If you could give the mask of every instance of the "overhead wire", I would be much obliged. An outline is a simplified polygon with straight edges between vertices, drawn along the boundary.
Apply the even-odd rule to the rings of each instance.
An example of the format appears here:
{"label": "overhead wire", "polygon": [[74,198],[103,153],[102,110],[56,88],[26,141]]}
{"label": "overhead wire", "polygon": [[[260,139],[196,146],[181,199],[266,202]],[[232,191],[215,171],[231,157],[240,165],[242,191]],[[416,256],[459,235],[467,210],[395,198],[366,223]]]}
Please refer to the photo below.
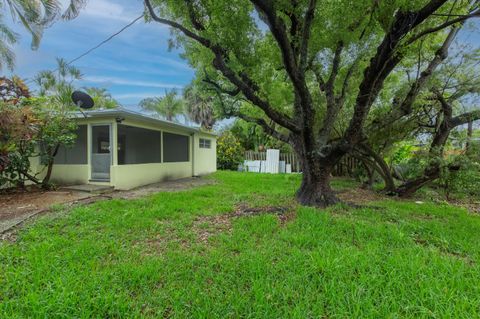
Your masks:
{"label": "overhead wire", "polygon": [[[79,60],[94,51],[110,41],[117,36],[132,26],[138,21],[144,17],[144,14],[141,14],[119,30],[108,37],[93,47],[67,62],[66,65],[69,65]],[[30,79],[25,81],[26,84],[33,83],[34,79]],[[56,68],[52,71],[54,72],[59,70],[58,66],[57,68]]]}

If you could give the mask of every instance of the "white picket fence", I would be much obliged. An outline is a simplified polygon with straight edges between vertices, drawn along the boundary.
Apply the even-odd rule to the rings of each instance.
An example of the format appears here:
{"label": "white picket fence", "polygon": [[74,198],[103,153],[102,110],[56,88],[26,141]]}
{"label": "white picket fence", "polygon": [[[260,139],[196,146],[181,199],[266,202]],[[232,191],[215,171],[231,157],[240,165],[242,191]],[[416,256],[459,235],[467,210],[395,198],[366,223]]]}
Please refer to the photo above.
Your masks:
{"label": "white picket fence", "polygon": [[261,159],[257,160],[252,160],[247,158],[244,162],[244,170],[248,172],[265,173],[277,174],[280,173],[292,173],[292,165],[284,160],[280,160],[280,151],[276,149],[268,149],[266,153],[265,160]]}
{"label": "white picket fence", "polygon": [[[245,151],[245,159],[243,169],[250,172],[268,173],[301,173],[300,163],[295,154],[289,153],[279,153],[278,159],[276,154],[268,151],[279,151],[277,150],[267,150],[267,152]],[[335,176],[353,176],[353,172],[360,166],[362,165],[359,160],[350,155],[345,155],[335,167],[332,173]],[[267,157],[270,153],[270,160],[279,164],[269,164]]]}

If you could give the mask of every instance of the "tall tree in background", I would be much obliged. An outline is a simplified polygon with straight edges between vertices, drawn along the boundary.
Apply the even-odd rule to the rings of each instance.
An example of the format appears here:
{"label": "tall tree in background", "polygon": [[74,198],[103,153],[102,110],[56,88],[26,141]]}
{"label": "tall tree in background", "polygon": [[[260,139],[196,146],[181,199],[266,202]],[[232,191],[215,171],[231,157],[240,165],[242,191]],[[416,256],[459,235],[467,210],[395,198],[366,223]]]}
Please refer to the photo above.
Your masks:
{"label": "tall tree in background", "polygon": [[85,89],[86,93],[90,95],[94,101],[94,105],[95,109],[110,109],[115,108],[119,106],[119,104],[105,88],[92,87],[88,87],[86,88]]}
{"label": "tall tree in background", "polygon": [[[275,1],[266,0],[220,1],[165,1],[145,0],[149,19],[169,26],[178,31],[176,39],[185,48],[185,55],[193,66],[224,96],[238,98],[248,102],[250,106],[244,107],[245,103],[232,104],[230,112],[236,116],[259,125],[269,134],[291,145],[300,159],[303,176],[297,199],[302,204],[320,206],[335,204],[338,200],[330,186],[330,175],[335,165],[345,155],[366,140],[365,127],[369,118],[375,116],[375,104],[383,89],[405,60],[416,53],[415,49],[421,42],[427,52],[434,52],[436,45],[449,35],[444,30],[470,18],[479,16],[478,1],[419,0],[411,1],[326,1],[319,0]],[[415,100],[419,92],[415,89],[411,93],[402,93],[401,99]],[[393,122],[407,113],[401,110],[400,114]],[[258,111],[252,117],[251,107]]]}
{"label": "tall tree in background", "polygon": [[57,57],[57,68],[53,71],[48,70],[39,72],[33,79],[38,87],[38,92],[40,96],[47,96],[52,98],[60,105],[61,105],[66,109],[72,107],[71,94],[75,91],[74,81],[82,79],[82,75],[79,69],[69,64],[63,59]]}
{"label": "tall tree in background", "polygon": [[182,99],[177,94],[176,90],[165,91],[165,96],[161,97],[155,97],[143,99],[140,103],[140,105],[144,110],[152,112],[164,117],[167,121],[174,121],[177,115],[184,114],[184,104]]}
{"label": "tall tree in background", "polygon": [[207,130],[211,130],[216,122],[216,117],[213,106],[214,101],[212,95],[203,93],[199,88],[193,85],[188,85],[184,90],[184,94],[185,110],[190,120],[196,123],[201,125],[201,127]]}
{"label": "tall tree in background", "polygon": [[5,0],[0,2],[0,38],[0,69],[5,66],[12,70],[15,63],[15,57],[11,47],[18,41],[18,35],[9,28],[4,22],[4,17],[3,12],[9,12],[14,22],[19,21],[32,36],[32,41],[31,43],[32,49],[37,49],[40,43],[44,29],[60,18],[64,20],[68,20],[73,19],[78,16],[80,10],[86,5],[87,0],[71,0],[65,10],[63,10],[61,1],[55,0]]}

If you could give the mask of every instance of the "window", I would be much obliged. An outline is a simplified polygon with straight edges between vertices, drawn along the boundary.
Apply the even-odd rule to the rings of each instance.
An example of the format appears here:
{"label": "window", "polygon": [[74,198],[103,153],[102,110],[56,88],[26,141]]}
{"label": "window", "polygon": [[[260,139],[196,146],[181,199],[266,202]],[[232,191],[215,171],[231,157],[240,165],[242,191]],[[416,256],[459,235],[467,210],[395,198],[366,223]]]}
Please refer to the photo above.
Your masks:
{"label": "window", "polygon": [[132,164],[161,163],[161,132],[153,130],[118,124],[118,139],[117,143],[118,161],[118,165]]}
{"label": "window", "polygon": [[173,134],[171,133],[163,132],[163,162],[189,162],[189,137],[184,135]]}
{"label": "window", "polygon": [[60,146],[56,155],[54,159],[54,164],[65,164],[69,165],[82,164],[87,164],[87,125],[79,125],[75,133],[76,135],[76,139],[74,145],[68,147]]}
{"label": "window", "polygon": [[202,148],[210,149],[211,147],[211,140],[207,139],[204,139],[200,138],[199,141],[199,147]]}

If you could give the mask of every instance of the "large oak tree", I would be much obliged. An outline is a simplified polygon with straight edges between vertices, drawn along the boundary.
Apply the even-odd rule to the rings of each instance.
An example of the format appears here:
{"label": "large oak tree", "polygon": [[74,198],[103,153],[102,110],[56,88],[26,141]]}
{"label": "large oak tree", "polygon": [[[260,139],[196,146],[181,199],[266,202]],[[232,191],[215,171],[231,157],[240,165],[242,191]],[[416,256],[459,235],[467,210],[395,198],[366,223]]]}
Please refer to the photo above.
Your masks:
{"label": "large oak tree", "polygon": [[345,155],[366,141],[366,125],[385,84],[406,59],[416,53],[420,40],[427,50],[436,51],[435,44],[443,41],[451,27],[479,14],[477,1],[418,0],[378,1],[280,0],[240,0],[236,1],[218,0],[145,0],[147,19],[172,27],[176,44],[184,47],[185,55],[196,69],[198,78],[204,78],[223,95],[245,102],[236,104],[228,111],[245,120],[260,125],[266,133],[291,145],[300,159],[303,173],[302,184],[296,195],[299,202],[306,205],[325,206],[339,202],[330,186],[330,175],[335,165]]}

